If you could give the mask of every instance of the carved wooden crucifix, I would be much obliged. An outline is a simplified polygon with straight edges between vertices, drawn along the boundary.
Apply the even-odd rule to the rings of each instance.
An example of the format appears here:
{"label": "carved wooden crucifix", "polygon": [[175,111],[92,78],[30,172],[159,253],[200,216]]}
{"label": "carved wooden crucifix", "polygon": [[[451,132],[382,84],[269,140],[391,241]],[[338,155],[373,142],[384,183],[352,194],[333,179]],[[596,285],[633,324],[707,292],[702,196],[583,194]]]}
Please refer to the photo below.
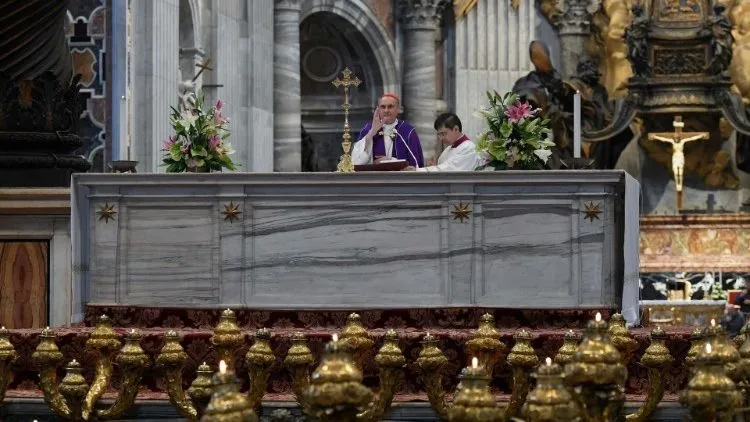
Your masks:
{"label": "carved wooden crucifix", "polygon": [[671,144],[672,146],[672,169],[674,177],[677,194],[677,206],[678,210],[682,208],[683,172],[685,164],[684,145],[689,142],[702,139],[707,140],[710,134],[707,132],[683,132],[684,124],[681,116],[676,116],[673,125],[676,130],[672,133],[648,133],[648,139],[652,141],[655,140]]}

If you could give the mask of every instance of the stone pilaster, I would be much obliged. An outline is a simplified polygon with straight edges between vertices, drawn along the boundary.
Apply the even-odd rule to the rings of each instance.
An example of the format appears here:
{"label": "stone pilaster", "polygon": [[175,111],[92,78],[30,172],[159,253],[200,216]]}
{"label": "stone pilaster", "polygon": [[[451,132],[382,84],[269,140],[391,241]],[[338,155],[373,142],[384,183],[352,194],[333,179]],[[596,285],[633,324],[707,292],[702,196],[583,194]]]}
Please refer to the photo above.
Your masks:
{"label": "stone pilaster", "polygon": [[435,40],[443,10],[448,3],[443,0],[399,0],[399,17],[404,37],[403,50],[403,80],[402,99],[405,112],[405,118],[416,128],[421,140],[425,159],[436,158],[439,151],[433,126],[437,113],[438,101],[435,80],[436,76]]}
{"label": "stone pilaster", "polygon": [[560,71],[565,79],[575,75],[578,62],[586,59],[586,46],[591,33],[591,23],[593,14],[599,10],[602,0],[563,0],[557,2],[553,24],[559,32],[561,55]]}
{"label": "stone pilaster", "polygon": [[274,0],[274,48],[273,52],[274,72],[274,171],[289,172],[301,171],[301,96],[300,73],[300,0]]}

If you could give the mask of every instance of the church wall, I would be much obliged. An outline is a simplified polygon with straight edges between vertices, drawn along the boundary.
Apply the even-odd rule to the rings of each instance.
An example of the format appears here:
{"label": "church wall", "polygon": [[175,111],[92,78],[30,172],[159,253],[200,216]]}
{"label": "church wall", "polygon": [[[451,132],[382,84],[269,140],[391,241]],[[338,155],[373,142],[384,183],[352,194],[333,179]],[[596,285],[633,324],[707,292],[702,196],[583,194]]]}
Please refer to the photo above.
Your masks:
{"label": "church wall", "polygon": [[543,16],[535,9],[533,1],[521,1],[517,11],[508,0],[487,0],[477,2],[476,6],[456,23],[456,69],[455,84],[456,88],[455,111],[462,120],[465,133],[474,139],[482,128],[482,122],[472,114],[486,101],[485,91],[492,90],[503,92],[510,91],[515,81],[532,70],[528,52],[529,43],[537,38],[543,40],[555,51],[555,33],[545,30]]}

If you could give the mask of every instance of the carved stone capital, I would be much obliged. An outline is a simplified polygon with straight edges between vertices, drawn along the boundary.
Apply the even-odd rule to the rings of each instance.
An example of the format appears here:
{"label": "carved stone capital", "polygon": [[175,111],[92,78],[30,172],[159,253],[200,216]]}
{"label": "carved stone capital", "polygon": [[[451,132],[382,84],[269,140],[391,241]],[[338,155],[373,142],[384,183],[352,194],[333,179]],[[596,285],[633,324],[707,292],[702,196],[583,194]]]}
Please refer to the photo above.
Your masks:
{"label": "carved stone capital", "polygon": [[398,0],[399,12],[399,19],[405,30],[436,30],[439,26],[443,11],[451,3],[445,0]]}
{"label": "carved stone capital", "polygon": [[592,16],[600,9],[602,0],[541,0],[539,3],[539,9],[549,22],[556,27],[560,35],[588,35],[591,31],[591,24]]}
{"label": "carved stone capital", "polygon": [[299,12],[301,9],[301,0],[274,0],[274,11],[294,11]]}

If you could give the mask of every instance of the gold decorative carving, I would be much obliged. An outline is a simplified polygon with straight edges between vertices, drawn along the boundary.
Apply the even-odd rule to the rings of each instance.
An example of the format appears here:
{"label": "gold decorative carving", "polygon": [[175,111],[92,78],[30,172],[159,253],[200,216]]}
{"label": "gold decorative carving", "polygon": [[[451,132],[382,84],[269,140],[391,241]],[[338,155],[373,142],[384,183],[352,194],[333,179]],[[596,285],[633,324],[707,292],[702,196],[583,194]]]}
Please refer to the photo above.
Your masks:
{"label": "gold decorative carving", "polygon": [[581,211],[585,214],[584,219],[589,219],[592,223],[595,219],[600,220],[599,214],[602,212],[600,208],[602,203],[598,202],[588,202],[584,204],[584,210]]}
{"label": "gold decorative carving", "polygon": [[669,48],[669,49],[654,47],[653,54],[653,72],[655,76],[675,76],[702,75],[706,70],[708,54],[706,46],[698,46],[700,47],[679,49]]}
{"label": "gold decorative carving", "polygon": [[589,47],[589,52],[592,57],[598,57],[600,65],[601,83],[606,89],[610,98],[617,98],[625,96],[627,92],[625,85],[628,79],[633,75],[631,65],[627,58],[627,48],[624,38],[625,30],[630,22],[630,9],[632,5],[632,0],[603,0],[601,8],[592,18],[593,29],[591,41]]}
{"label": "gold decorative carving", "polygon": [[224,205],[224,211],[221,212],[224,216],[224,219],[231,223],[235,221],[235,220],[239,220],[240,216],[242,213],[240,206],[240,204],[234,204],[232,201],[228,204]]}
{"label": "gold decorative carving", "polygon": [[97,212],[100,221],[103,220],[107,224],[110,220],[114,220],[117,213],[115,210],[115,205],[111,205],[107,203],[99,208]]}
{"label": "gold decorative carving", "polygon": [[453,210],[451,212],[454,220],[459,220],[462,224],[469,220],[470,216],[472,213],[470,206],[470,204],[458,203],[460,204],[455,205]]}
{"label": "gold decorative carving", "polygon": [[653,3],[659,5],[658,13],[654,14],[658,23],[675,23],[698,22],[704,17],[704,6],[702,0],[657,0]]}
{"label": "gold decorative carving", "polygon": [[732,46],[733,54],[730,70],[731,77],[734,84],[733,89],[741,95],[746,103],[750,105],[750,0],[737,0],[732,8],[727,11],[733,25],[732,34],[734,41]]}

